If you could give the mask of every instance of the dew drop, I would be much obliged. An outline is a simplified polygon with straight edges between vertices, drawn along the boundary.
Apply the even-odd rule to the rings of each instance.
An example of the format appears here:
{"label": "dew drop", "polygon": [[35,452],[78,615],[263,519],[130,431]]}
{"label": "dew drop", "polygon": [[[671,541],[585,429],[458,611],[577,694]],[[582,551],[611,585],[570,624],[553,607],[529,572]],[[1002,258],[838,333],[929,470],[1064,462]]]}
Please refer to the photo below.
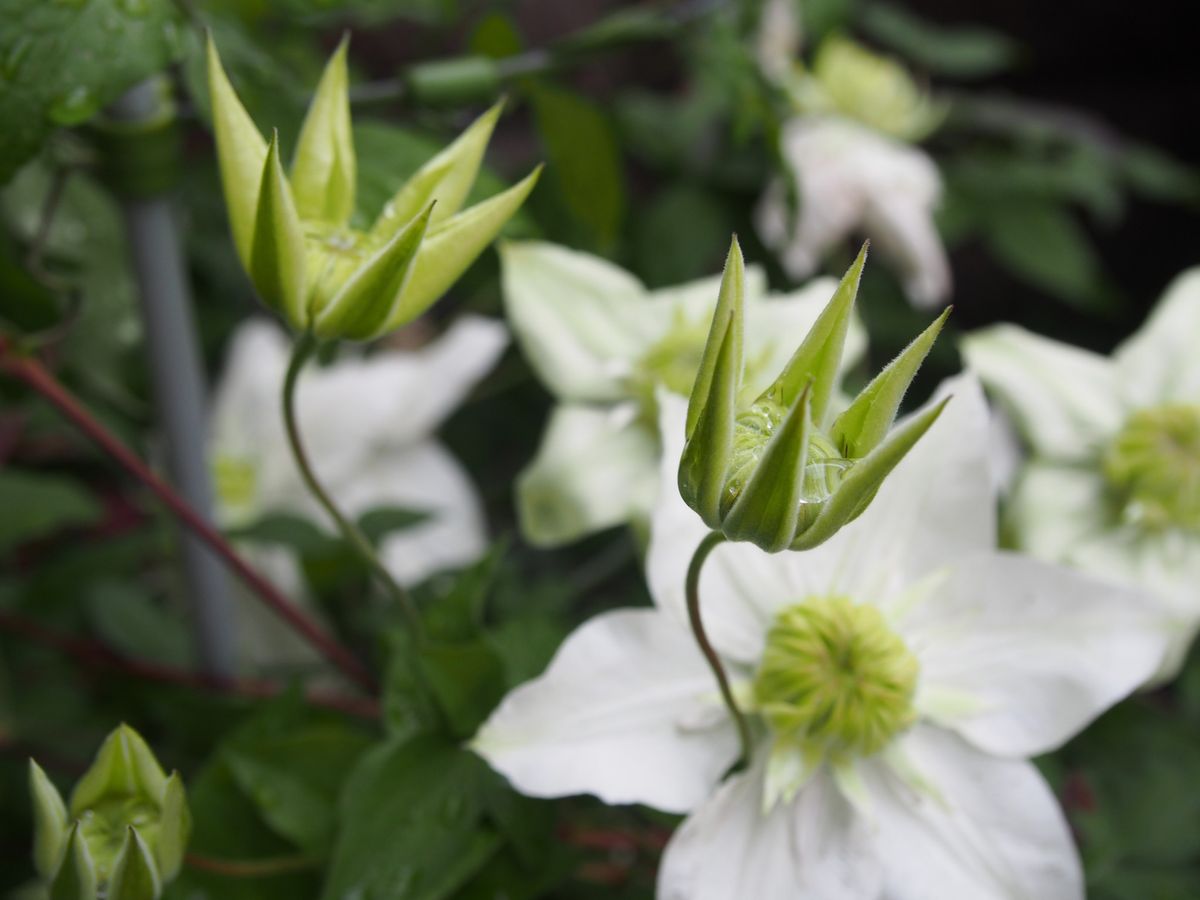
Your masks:
{"label": "dew drop", "polygon": [[87,86],[77,85],[53,101],[49,107],[47,112],[50,119],[60,125],[73,125],[81,123],[91,117],[96,111],[99,105],[99,100]]}

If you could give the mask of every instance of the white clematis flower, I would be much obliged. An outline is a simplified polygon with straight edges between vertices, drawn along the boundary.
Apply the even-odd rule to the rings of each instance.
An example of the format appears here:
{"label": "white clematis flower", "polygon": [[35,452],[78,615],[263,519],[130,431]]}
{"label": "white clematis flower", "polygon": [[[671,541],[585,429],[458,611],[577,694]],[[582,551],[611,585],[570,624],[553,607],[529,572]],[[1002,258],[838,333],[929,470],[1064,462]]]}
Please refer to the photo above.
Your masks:
{"label": "white clematis flower", "polygon": [[[505,302],[510,323],[531,365],[560,403],[552,413],[538,453],[519,479],[517,497],[522,530],[529,541],[546,546],[566,543],[603,528],[631,522],[645,525],[657,491],[659,447],[655,393],[660,387],[680,396],[689,395],[700,361],[720,287],[720,275],[652,292],[631,274],[604,259],[549,243],[512,241],[501,246]],[[790,295],[768,296],[762,270],[749,266],[746,281],[747,395],[763,390],[788,359],[835,291],[836,281],[823,278]],[[860,360],[867,341],[857,318],[851,324],[844,361],[847,368]]]}
{"label": "white clematis flower", "polygon": [[785,125],[781,141],[782,154],[798,188],[797,209],[791,210],[785,180],[777,178],[764,193],[756,212],[756,225],[763,240],[779,254],[782,265],[793,278],[806,278],[816,270],[826,252],[858,230],[865,234],[896,266],[912,303],[921,307],[934,307],[950,296],[951,270],[932,215],[942,194],[941,178],[935,163],[922,151],[840,116],[806,116],[793,119]]}
{"label": "white clematis flower", "polygon": [[[424,513],[424,520],[385,537],[379,550],[383,563],[401,584],[412,585],[439,571],[474,562],[487,547],[480,501],[464,469],[435,439],[433,432],[495,363],[508,341],[503,325],[480,317],[464,317],[430,345],[412,352],[382,351],[367,357],[346,356],[328,367],[309,366],[302,372],[297,390],[298,422],[315,471],[347,514],[354,518],[373,509],[392,507]],[[334,528],[309,493],[294,463],[282,418],[280,394],[292,344],[284,331],[266,320],[254,320],[241,327],[232,340],[224,374],[217,388],[209,430],[219,522],[229,528],[248,525],[270,513],[298,514]],[[242,604],[244,644],[249,658],[260,664],[307,660],[312,653],[252,604]],[[290,552],[254,547],[255,560],[281,588],[294,597],[302,595],[303,578]]]}
{"label": "white clematis flower", "polygon": [[964,340],[965,357],[1015,421],[1032,454],[1015,488],[1009,512],[1013,529],[1022,549],[1044,558],[1064,562],[1096,575],[1136,585],[1165,605],[1171,619],[1172,649],[1159,678],[1174,677],[1200,624],[1200,352],[1200,268],[1177,277],[1143,327],[1108,358],[1007,325],[984,330]]}
{"label": "white clematis flower", "polygon": [[[659,872],[658,893],[664,900],[881,900],[979,900],[1020,897],[1059,900],[1083,897],[1082,873],[1068,828],[1053,795],[1027,757],[1054,749],[1138,685],[1159,665],[1165,646],[1159,626],[1122,590],[1064,568],[995,550],[994,501],[987,456],[987,407],[977,382],[962,378],[948,387],[955,399],[884,483],[868,510],[823,545],[802,553],[767,554],[746,543],[719,545],[702,571],[699,590],[710,639],[723,660],[757,740],[749,769],[720,782],[739,752],[736,733],[687,626],[683,576],[706,529],[668,482],[656,508],[647,568],[656,607],[600,614],[569,637],[543,676],[512,691],[476,736],[473,746],[520,791],[541,797],[590,792],[611,803],[638,802],[690,816],[670,842]],[[664,470],[670,470],[682,448],[683,402],[663,397]]]}

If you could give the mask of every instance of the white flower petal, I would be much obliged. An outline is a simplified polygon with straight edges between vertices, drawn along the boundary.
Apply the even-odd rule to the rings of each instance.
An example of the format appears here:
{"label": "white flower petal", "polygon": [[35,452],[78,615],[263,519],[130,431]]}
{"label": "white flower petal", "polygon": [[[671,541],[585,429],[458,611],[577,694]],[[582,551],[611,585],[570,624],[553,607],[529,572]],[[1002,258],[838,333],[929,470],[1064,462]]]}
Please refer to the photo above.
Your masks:
{"label": "white flower petal", "polygon": [[1025,438],[1038,454],[1059,461],[1087,461],[1114,436],[1124,417],[1115,369],[1108,359],[1088,351],[1042,337],[1015,326],[1003,325],[976,332],[963,340],[963,352],[968,364],[1010,412]]}
{"label": "white flower petal", "polygon": [[591,532],[646,517],[657,488],[657,443],[653,434],[635,417],[624,415],[621,407],[603,408],[566,404],[554,409],[535,458],[520,476],[517,487],[518,507],[522,532],[530,542],[541,547],[567,543]]}
{"label": "white flower petal", "polygon": [[597,401],[617,400],[623,396],[622,377],[632,363],[656,339],[659,317],[647,302],[645,287],[631,275],[610,262],[595,256],[543,242],[511,242],[501,245],[504,297],[507,314],[524,352],[546,387],[564,400]]}
{"label": "white flower petal", "polygon": [[659,872],[657,893],[660,900],[734,900],[739,897],[760,900],[874,900],[880,896],[881,876],[860,821],[825,771],[814,776],[791,803],[779,803],[765,816],[762,810],[763,768],[761,761],[748,772],[729,779],[713,797],[687,819],[668,844]]}
{"label": "white flower petal", "polygon": [[413,585],[439,571],[465,566],[477,560],[487,548],[487,537],[479,498],[465,470],[451,454],[435,441],[427,440],[411,447],[386,448],[365,463],[352,480],[328,486],[349,516],[357,517],[370,510],[391,507],[426,513],[428,517],[417,524],[385,536],[380,548],[380,555],[388,571],[403,585]]}
{"label": "white flower petal", "polygon": [[900,622],[902,633],[921,664],[921,687],[916,704],[922,709],[921,691],[950,692],[972,700],[957,709],[925,709],[938,723],[958,731],[978,746],[998,755],[1027,757],[1055,749],[1116,702],[1133,692],[1157,670],[1167,645],[1161,616],[1148,614],[1136,591],[1086,577],[1072,570],[1012,554],[980,554],[953,567],[936,588]]}
{"label": "white flower petal", "polygon": [[859,766],[869,799],[863,813],[873,827],[873,847],[885,870],[887,900],[1000,900],[1071,900],[1084,897],[1083,876],[1069,830],[1054,796],[1034,767],[1029,762],[1003,760],[985,755],[952,734],[927,726],[917,726],[902,739],[899,749],[906,763],[897,770],[878,758]]}
{"label": "white flower petal", "polygon": [[477,734],[472,747],[524,794],[545,798],[590,792],[609,804],[642,803],[670,812],[687,812],[708,796],[739,753],[735,728],[726,716],[710,728],[696,728],[710,706],[720,703],[713,676],[686,628],[657,610],[609,611],[590,620],[568,637],[543,675],[511,692]]}
{"label": "white flower petal", "polygon": [[507,330],[499,322],[475,316],[465,316],[457,320],[440,338],[415,352],[384,351],[365,358],[347,358],[323,368],[310,365],[302,375],[297,390],[298,418],[314,464],[325,478],[334,478],[344,469],[355,470],[364,456],[383,444],[397,445],[414,443],[431,434],[493,366],[508,342]]}
{"label": "white flower petal", "polygon": [[289,355],[289,338],[279,327],[266,319],[251,319],[239,328],[231,339],[221,377],[214,392],[209,425],[210,457],[242,460],[252,465],[261,458],[268,457],[283,447],[284,435],[281,415],[278,410],[280,393]]}
{"label": "white flower petal", "polygon": [[1042,462],[1035,460],[1026,464],[1016,484],[1008,509],[1008,517],[1021,549],[1044,559],[1069,562],[1072,549],[1104,532],[1111,515],[1104,481],[1098,472],[1091,468]]}
{"label": "white flower petal", "polygon": [[1200,267],[1184,271],[1173,281],[1144,325],[1116,351],[1114,356],[1122,391],[1131,406],[1152,406],[1169,402],[1200,403],[1200,355],[1197,351],[1197,341],[1200,336]]}
{"label": "white flower petal", "polygon": [[756,212],[756,225],[765,242],[779,253],[781,262],[791,276],[800,279],[812,273],[828,250],[860,226],[898,266],[910,296],[919,305],[932,305],[945,298],[950,288],[949,266],[932,216],[941,194],[941,179],[935,163],[921,150],[893,140],[849,120],[831,116],[792,119],[784,128],[781,149],[798,187],[798,208],[791,222],[782,182],[770,184]]}

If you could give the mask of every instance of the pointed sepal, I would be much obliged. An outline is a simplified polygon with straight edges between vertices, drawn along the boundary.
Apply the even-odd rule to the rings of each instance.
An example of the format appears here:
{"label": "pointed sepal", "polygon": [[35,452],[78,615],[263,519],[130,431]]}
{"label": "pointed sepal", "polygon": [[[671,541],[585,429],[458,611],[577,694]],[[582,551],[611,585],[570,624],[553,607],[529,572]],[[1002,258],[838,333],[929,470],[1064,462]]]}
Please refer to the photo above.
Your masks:
{"label": "pointed sepal", "polygon": [[76,785],[72,793],[69,807],[71,815],[77,817],[107,798],[114,796],[138,796],[158,805],[166,789],[167,777],[149,747],[137,732],[127,725],[121,724],[108,736],[98,752],[95,760]]}
{"label": "pointed sepal", "polygon": [[832,396],[838,385],[840,365],[869,248],[867,241],[843,277],[831,299],[776,381],[763,395],[770,395],[785,407],[790,407],[803,390],[811,390],[810,415],[819,428],[823,424]]}
{"label": "pointed sepal", "polygon": [[68,839],[68,817],[65,803],[61,795],[40,766],[31,758],[29,766],[29,777],[34,826],[33,841],[33,853],[36,871],[44,878],[50,878],[58,866]]}
{"label": "pointed sepal", "polygon": [[905,393],[930,350],[951,311],[949,306],[930,326],[909,344],[902,353],[874,378],[832,425],[831,436],[846,458],[857,459],[864,457],[880,444],[894,421]]}
{"label": "pointed sepal", "polygon": [[354,210],[357,172],[351,125],[347,57],[349,38],[345,36],[328,62],[309,107],[301,129],[291,170],[290,182],[299,216],[305,220],[314,220],[341,226],[348,222]]}
{"label": "pointed sepal", "polygon": [[278,136],[274,133],[263,166],[251,252],[248,270],[255,287],[264,303],[281,313],[295,328],[304,329],[308,324],[305,241],[302,226],[291,190],[280,160]]}
{"label": "pointed sepal", "polygon": [[124,841],[115,861],[109,883],[106,900],[156,900],[162,894],[162,882],[153,854],[136,827],[127,825]]}
{"label": "pointed sepal", "polygon": [[428,233],[425,238],[406,287],[381,331],[389,331],[411,321],[424,312],[455,282],[493,240],[507,221],[513,216],[535,186],[541,171],[541,165],[516,185],[456,215]]}
{"label": "pointed sepal", "polygon": [[160,814],[155,850],[155,857],[159,874],[164,884],[173,880],[180,870],[191,833],[192,822],[182,778],[178,772],[172,772],[166,783]]}
{"label": "pointed sepal", "polygon": [[868,507],[886,478],[938,418],[952,397],[948,398],[915,416],[891,434],[864,458],[856,462],[827,501],[812,526],[800,534],[790,547],[794,550],[807,550],[819,545],[830,538],[841,528],[852,521]]}
{"label": "pointed sepal", "polygon": [[98,879],[96,870],[89,848],[78,823],[74,823],[66,836],[65,853],[50,883],[48,894],[50,900],[98,900]]}
{"label": "pointed sepal", "polygon": [[215,140],[223,190],[235,247],[244,266],[249,270],[253,240],[259,190],[268,145],[237,96],[223,68],[213,39],[210,33],[207,39],[207,74]]}
{"label": "pointed sepal", "polygon": [[686,442],[679,467],[679,488],[685,500],[711,528],[719,529],[721,524],[721,509],[730,463],[732,459],[737,399],[742,361],[733,349],[737,343],[734,329],[726,329],[718,355],[710,388],[691,439]]}
{"label": "pointed sepal", "polygon": [[795,538],[805,496],[806,471],[812,427],[810,411],[811,389],[805,388],[767,445],[760,460],[724,519],[722,530],[729,539],[750,541],[770,553],[786,550]]}
{"label": "pointed sepal", "polygon": [[433,201],[437,201],[431,225],[438,226],[460,211],[478,175],[488,144],[504,105],[502,99],[480,116],[453,142],[425,163],[401,188],[383,210],[372,227],[372,238],[387,239]]}
{"label": "pointed sepal", "polygon": [[[718,362],[727,351],[737,361],[737,371],[733,373],[740,389],[740,369],[743,356],[744,328],[745,278],[744,260],[738,240],[734,235],[726,260],[717,302],[697,373],[692,388],[687,411],[685,438],[691,440],[711,389]],[[731,330],[733,345],[726,351],[723,347]]]}

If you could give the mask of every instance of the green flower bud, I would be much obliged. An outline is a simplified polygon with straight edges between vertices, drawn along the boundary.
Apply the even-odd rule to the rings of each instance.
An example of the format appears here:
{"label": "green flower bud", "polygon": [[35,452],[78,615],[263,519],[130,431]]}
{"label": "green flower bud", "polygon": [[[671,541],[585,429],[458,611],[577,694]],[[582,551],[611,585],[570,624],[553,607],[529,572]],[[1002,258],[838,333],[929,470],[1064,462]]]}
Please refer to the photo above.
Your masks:
{"label": "green flower bud", "polygon": [[245,110],[225,74],[211,36],[208,43],[208,77],[218,158],[235,247],[262,300],[300,331],[311,331],[323,339],[371,340],[418,317],[459,278],[515,213],[535,185],[540,168],[513,187],[470,208],[461,209],[477,175],[502,104],[496,104],[406,182],[365,232],[349,226],[355,207],[356,160],[350,121],[345,40],[329,60],[303,124],[289,175],[284,169],[276,135],[267,143]]}
{"label": "green flower bud", "polygon": [[[39,767],[31,762],[31,784],[35,817],[35,862],[40,875],[51,884],[52,895],[57,898],[60,884],[65,896],[88,896],[85,889],[105,891],[108,898],[157,898],[162,887],[179,872],[192,823],[180,774],[166,775],[143,739],[131,728],[122,724],[107,737],[93,763],[76,784],[67,807]],[[73,893],[79,885],[84,894]]]}
{"label": "green flower bud", "polygon": [[926,91],[922,90],[899,62],[877,54],[855,42],[840,36],[825,39],[818,49],[810,75],[801,78],[796,86],[799,105],[807,112],[834,112],[860,122],[883,133],[902,140],[915,141],[922,139],[939,126],[945,115],[945,107],[933,102]]}
{"label": "green flower bud", "polygon": [[685,447],[679,470],[679,488],[684,499],[712,529],[732,540],[751,542],[769,552],[810,548],[823,542],[864,510],[889,472],[934,422],[945,403],[920,414],[889,435],[901,400],[947,317],[948,309],[869,384],[844,412],[829,422],[831,401],[837,386],[839,365],[867,249],[865,245],[816,323],[777,379],[751,404],[738,403],[744,372],[742,352],[744,263],[735,238],[728,257],[718,303],[688,407]]}

